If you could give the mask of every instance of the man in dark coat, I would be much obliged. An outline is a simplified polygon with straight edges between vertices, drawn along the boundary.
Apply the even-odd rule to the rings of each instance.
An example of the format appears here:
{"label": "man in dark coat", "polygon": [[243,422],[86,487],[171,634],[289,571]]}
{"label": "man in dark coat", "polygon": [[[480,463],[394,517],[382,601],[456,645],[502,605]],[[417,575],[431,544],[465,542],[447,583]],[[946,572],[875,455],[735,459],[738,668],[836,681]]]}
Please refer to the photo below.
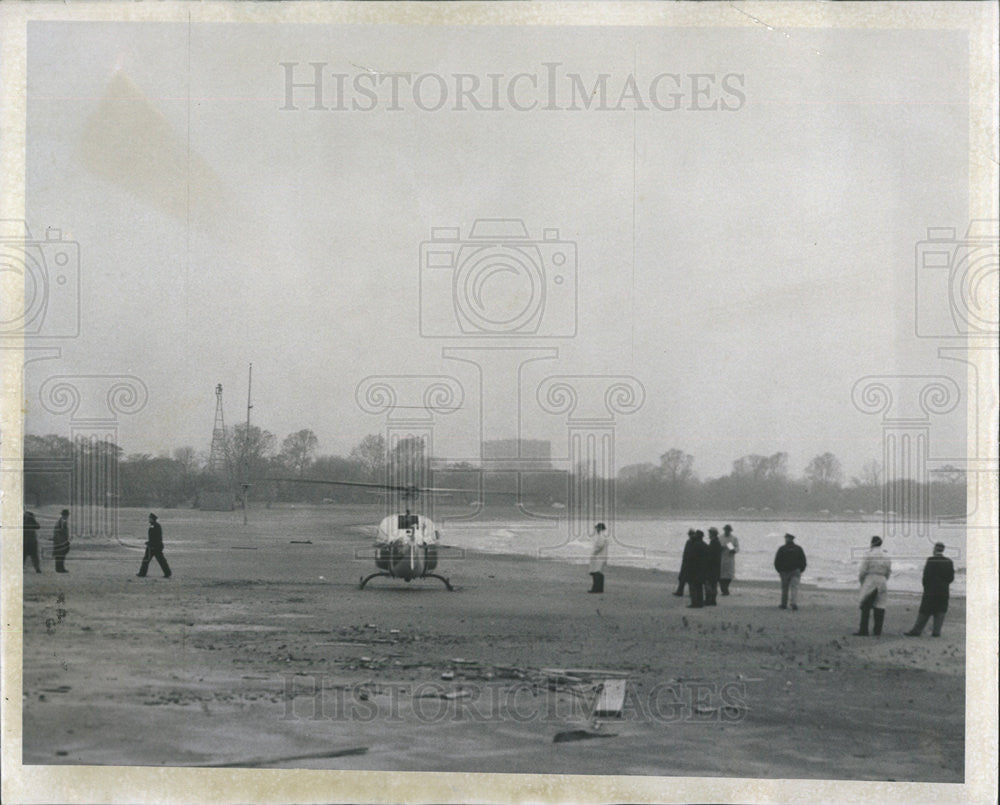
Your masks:
{"label": "man in dark coat", "polygon": [[954,568],[952,560],[944,556],[945,545],[939,542],[935,544],[932,556],[926,560],[922,578],[923,594],[916,623],[910,631],[903,633],[907,636],[920,637],[929,619],[933,616],[932,636],[939,637],[948,607],[949,597],[949,587],[954,579]]}
{"label": "man in dark coat", "polygon": [[682,562],[682,566],[686,581],[689,585],[691,602],[687,608],[700,608],[704,606],[704,584],[707,574],[709,557],[708,556],[708,547],[704,542],[704,533],[698,529],[688,541],[685,547]]}
{"label": "man in dark coat", "polygon": [[[682,559],[682,564],[678,576],[678,586],[673,595],[679,597],[683,597],[684,593],[684,588],[686,584],[686,570],[683,558]],[[689,529],[687,533],[688,541],[695,535],[695,529]]]}
{"label": "man in dark coat", "polygon": [[148,518],[150,526],[147,535],[146,550],[137,576],[145,577],[151,560],[155,557],[163,572],[163,576],[168,579],[171,575],[171,571],[163,553],[163,542],[162,529],[158,522],[155,513],[150,513]]}
{"label": "man in dark coat", "polygon": [[709,529],[709,542],[707,546],[707,561],[705,581],[705,606],[717,606],[717,593],[720,576],[723,547],[719,537],[719,531],[713,527]]}
{"label": "man in dark coat", "polygon": [[37,535],[40,525],[32,512],[25,510],[23,518],[23,561],[30,557],[36,573],[41,573]]}
{"label": "man in dark coat", "polygon": [[70,547],[70,540],[68,524],[70,513],[69,509],[62,509],[61,515],[54,528],[53,533],[53,555],[55,562],[55,568],[57,573],[67,573],[65,566],[65,558],[68,554]]}
{"label": "man in dark coat", "polygon": [[774,560],[774,566],[781,579],[781,601],[780,608],[786,609],[790,606],[792,610],[797,610],[797,595],[801,574],[806,568],[806,557],[804,551],[794,542],[795,536],[789,533],[784,534],[785,542],[777,551]]}

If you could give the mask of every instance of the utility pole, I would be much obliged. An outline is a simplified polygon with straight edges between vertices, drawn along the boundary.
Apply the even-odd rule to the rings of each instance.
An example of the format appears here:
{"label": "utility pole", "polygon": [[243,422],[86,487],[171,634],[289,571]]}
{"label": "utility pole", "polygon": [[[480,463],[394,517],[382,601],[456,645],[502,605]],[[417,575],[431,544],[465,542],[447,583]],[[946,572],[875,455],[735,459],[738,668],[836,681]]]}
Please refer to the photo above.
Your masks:
{"label": "utility pole", "polygon": [[252,378],[252,362],[249,367],[246,424],[244,436],[243,465],[243,480],[241,484],[242,492],[243,526],[247,526],[248,522],[247,510],[248,492],[250,487],[249,478],[249,450],[250,428],[250,418],[252,406],[251,400]]}

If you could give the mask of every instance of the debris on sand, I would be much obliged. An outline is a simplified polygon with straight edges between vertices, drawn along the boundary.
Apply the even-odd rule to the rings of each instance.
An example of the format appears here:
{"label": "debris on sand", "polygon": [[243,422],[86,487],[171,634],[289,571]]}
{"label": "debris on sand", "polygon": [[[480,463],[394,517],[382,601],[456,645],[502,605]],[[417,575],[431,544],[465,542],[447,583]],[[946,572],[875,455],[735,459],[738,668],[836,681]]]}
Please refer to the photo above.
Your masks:
{"label": "debris on sand", "polygon": [[453,700],[470,698],[472,694],[468,691],[460,688],[452,691],[424,691],[413,698],[426,699],[432,698],[434,699]]}
{"label": "debris on sand", "polygon": [[246,768],[268,766],[292,761],[312,759],[322,759],[366,754],[369,747],[353,747],[344,749],[303,754],[291,755],[268,758],[257,758],[210,764],[204,764],[209,768]]}
{"label": "debris on sand", "polygon": [[627,679],[616,678],[603,680],[600,685],[598,699],[594,706],[593,715],[597,717],[603,717],[620,716],[624,705],[624,700],[626,693]]}
{"label": "debris on sand", "polygon": [[554,743],[578,741],[594,738],[608,738],[618,736],[614,733],[594,732],[581,729],[574,730],[562,731],[556,734],[553,739]]}

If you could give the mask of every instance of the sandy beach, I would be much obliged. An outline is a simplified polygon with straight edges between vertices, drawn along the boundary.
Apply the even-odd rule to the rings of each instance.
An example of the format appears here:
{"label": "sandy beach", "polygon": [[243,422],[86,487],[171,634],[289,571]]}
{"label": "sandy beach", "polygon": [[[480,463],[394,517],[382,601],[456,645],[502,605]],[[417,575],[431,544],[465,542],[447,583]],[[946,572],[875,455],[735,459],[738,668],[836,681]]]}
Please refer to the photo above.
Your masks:
{"label": "sandy beach", "polygon": [[[147,579],[137,578],[140,537],[124,544],[77,539],[63,577],[46,561],[41,575],[26,571],[24,590],[23,756],[25,764],[159,765],[707,776],[961,782],[964,776],[965,600],[953,599],[942,638],[906,638],[920,599],[912,594],[890,593],[885,632],[880,638],[850,636],[857,626],[855,595],[803,586],[799,612],[778,610],[778,584],[736,582],[718,607],[692,611],[673,595],[673,573],[610,566],[605,595],[589,595],[586,567],[524,557],[447,551],[440,570],[457,588],[449,593],[439,581],[376,579],[360,591],[359,578],[375,570],[367,554],[370,538],[350,511],[336,527],[276,529],[262,510],[244,531],[235,513],[200,521],[198,512],[160,515],[174,577],[164,580],[154,562]],[[593,717],[603,683],[627,679],[621,717]],[[125,512],[125,532],[141,534],[142,512]]]}

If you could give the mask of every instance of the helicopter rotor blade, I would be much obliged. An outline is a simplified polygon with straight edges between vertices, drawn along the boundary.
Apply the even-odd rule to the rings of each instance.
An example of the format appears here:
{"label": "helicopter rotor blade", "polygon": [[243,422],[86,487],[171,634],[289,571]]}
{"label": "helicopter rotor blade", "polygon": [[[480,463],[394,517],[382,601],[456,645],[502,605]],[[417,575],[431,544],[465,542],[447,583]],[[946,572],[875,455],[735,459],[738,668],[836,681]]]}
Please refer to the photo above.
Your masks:
{"label": "helicopter rotor blade", "polygon": [[306,483],[306,484],[325,485],[343,486],[367,488],[382,490],[411,491],[412,487],[371,482],[350,481],[321,479],[278,477],[268,477],[259,480],[271,482]]}
{"label": "helicopter rotor blade", "polygon": [[491,495],[519,495],[517,491],[494,490],[471,488],[460,488],[420,487],[388,484],[384,483],[319,479],[282,477],[266,477],[258,481],[300,483],[368,488],[384,491],[397,491],[412,494],[452,494],[457,493]]}

